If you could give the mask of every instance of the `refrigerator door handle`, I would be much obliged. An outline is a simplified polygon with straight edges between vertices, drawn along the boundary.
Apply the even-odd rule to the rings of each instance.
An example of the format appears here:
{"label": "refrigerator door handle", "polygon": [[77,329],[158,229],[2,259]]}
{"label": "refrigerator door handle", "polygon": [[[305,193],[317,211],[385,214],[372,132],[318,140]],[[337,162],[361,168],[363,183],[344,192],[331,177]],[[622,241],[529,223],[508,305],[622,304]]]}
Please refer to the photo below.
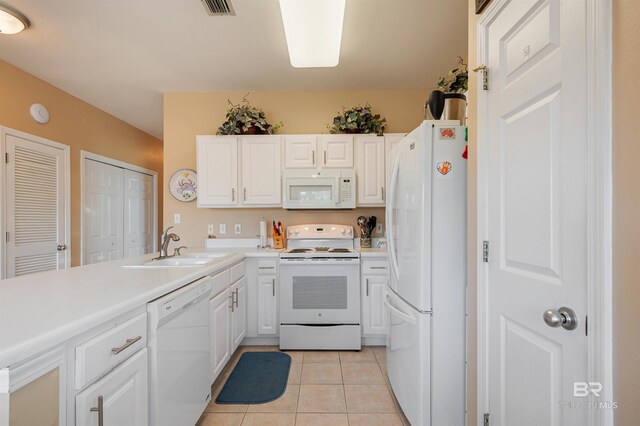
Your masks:
{"label": "refrigerator door handle", "polygon": [[398,278],[396,248],[394,242],[395,237],[393,234],[394,228],[392,219],[396,194],[395,187],[399,170],[399,158],[400,152],[398,152],[398,156],[396,156],[390,179],[389,189],[387,192],[386,219],[387,229],[387,239],[388,243],[387,245],[391,272],[397,281]]}
{"label": "refrigerator door handle", "polygon": [[384,302],[385,306],[392,312],[406,322],[412,325],[416,325],[417,324],[417,320],[413,317],[403,312],[396,308],[390,303],[391,301],[389,295],[386,295]]}

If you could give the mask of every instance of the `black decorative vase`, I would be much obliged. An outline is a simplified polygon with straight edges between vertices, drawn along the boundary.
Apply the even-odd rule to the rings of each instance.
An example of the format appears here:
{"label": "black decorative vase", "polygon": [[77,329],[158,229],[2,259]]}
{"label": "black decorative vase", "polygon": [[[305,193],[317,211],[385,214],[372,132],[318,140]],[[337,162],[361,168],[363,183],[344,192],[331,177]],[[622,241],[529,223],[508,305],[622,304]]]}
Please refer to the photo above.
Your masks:
{"label": "black decorative vase", "polygon": [[430,93],[426,106],[425,104],[425,119],[430,120],[439,120],[443,114],[445,103],[445,93],[439,90],[435,90]]}

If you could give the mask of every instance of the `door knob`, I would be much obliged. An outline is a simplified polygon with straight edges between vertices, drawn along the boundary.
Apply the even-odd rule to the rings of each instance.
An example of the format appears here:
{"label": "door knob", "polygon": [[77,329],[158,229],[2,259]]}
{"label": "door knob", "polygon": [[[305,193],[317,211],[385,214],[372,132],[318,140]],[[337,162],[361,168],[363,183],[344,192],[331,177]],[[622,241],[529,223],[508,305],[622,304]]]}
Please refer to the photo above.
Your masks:
{"label": "door knob", "polygon": [[57,248],[58,251],[63,251],[67,249],[66,245],[62,244],[63,245],[58,245]]}
{"label": "door knob", "polygon": [[573,330],[577,328],[578,322],[577,316],[575,312],[570,308],[566,307],[562,307],[556,311],[554,310],[548,310],[544,312],[543,317],[545,323],[551,327],[556,328],[561,326],[567,330]]}

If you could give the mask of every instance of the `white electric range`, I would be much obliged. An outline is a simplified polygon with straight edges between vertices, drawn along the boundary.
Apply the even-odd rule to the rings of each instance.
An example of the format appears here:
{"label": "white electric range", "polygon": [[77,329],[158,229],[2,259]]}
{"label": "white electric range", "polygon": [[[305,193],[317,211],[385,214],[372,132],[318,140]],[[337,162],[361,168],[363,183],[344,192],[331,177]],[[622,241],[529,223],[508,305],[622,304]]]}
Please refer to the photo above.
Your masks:
{"label": "white electric range", "polygon": [[354,248],[353,227],[349,226],[329,224],[311,224],[305,225],[289,226],[287,230],[288,249],[280,254],[280,349],[357,350],[361,349],[360,308],[360,254]]}

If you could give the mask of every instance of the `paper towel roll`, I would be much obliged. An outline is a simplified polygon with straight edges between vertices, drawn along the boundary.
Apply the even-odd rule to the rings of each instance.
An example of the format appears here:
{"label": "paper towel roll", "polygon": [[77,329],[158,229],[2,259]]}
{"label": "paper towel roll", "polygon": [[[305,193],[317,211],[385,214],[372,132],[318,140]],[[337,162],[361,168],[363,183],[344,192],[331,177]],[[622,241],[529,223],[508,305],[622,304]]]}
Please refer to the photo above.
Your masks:
{"label": "paper towel roll", "polygon": [[262,247],[266,246],[267,238],[267,227],[266,220],[262,219],[264,220],[260,220],[259,228],[260,238],[260,243]]}

